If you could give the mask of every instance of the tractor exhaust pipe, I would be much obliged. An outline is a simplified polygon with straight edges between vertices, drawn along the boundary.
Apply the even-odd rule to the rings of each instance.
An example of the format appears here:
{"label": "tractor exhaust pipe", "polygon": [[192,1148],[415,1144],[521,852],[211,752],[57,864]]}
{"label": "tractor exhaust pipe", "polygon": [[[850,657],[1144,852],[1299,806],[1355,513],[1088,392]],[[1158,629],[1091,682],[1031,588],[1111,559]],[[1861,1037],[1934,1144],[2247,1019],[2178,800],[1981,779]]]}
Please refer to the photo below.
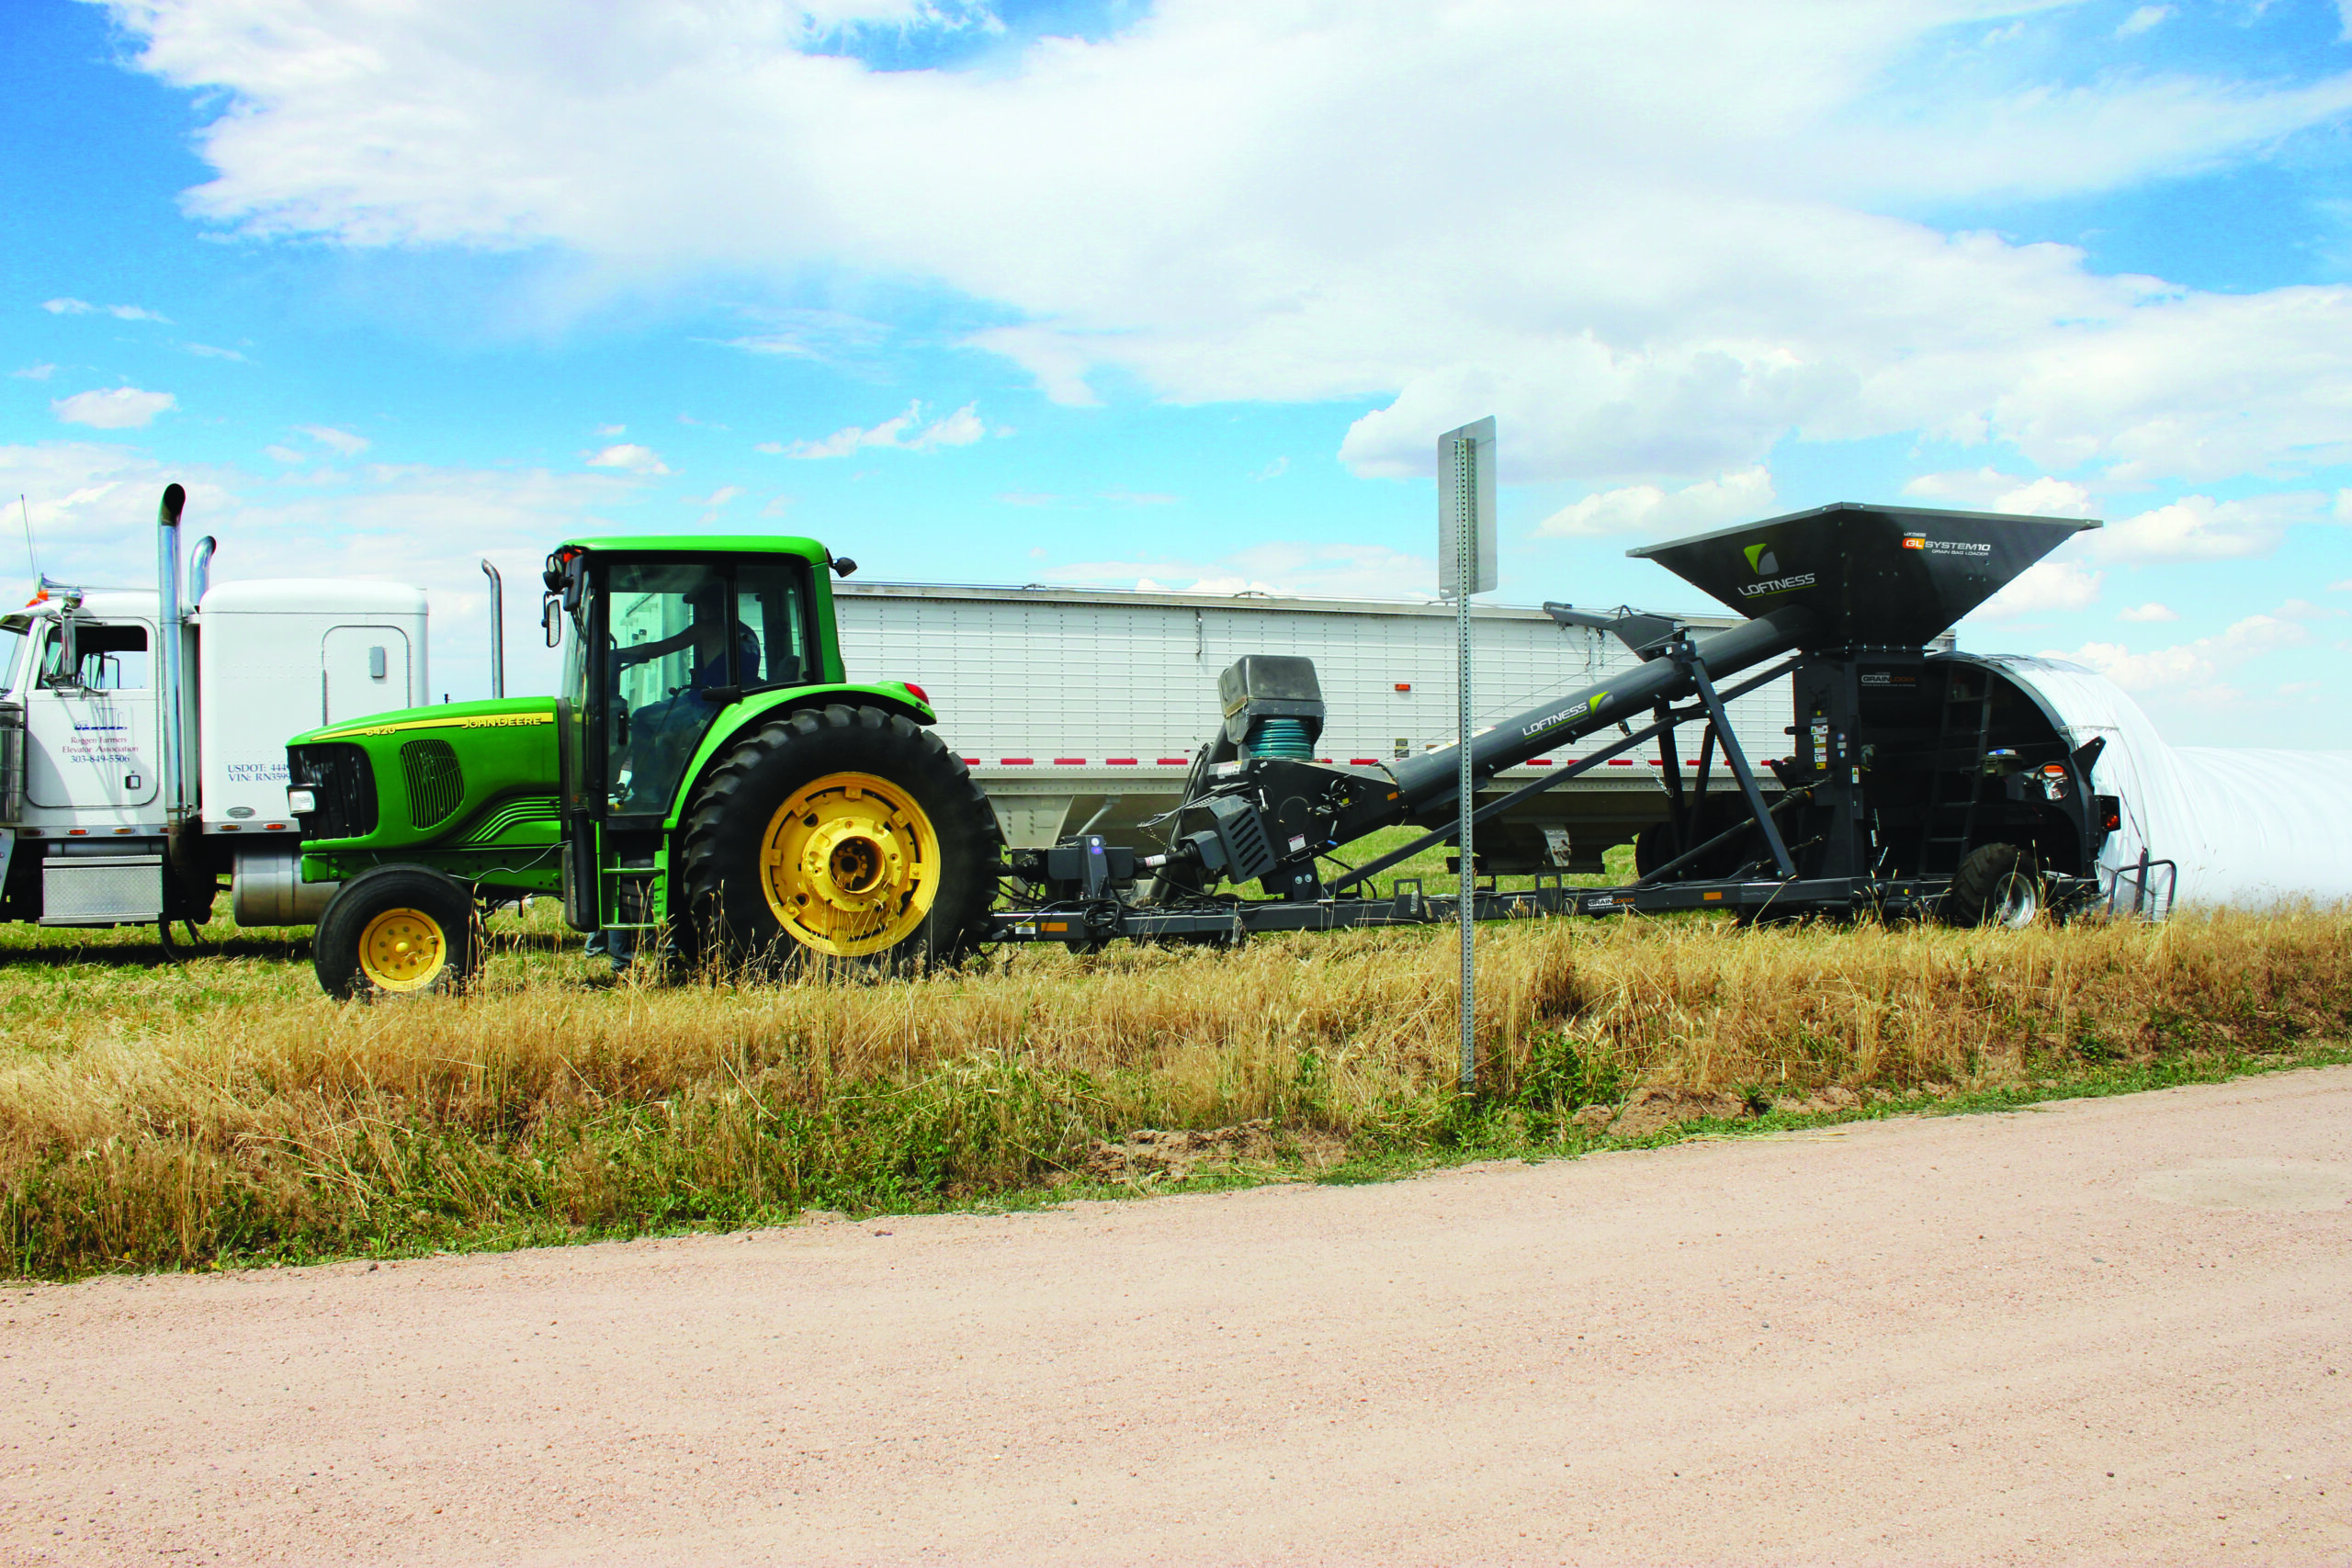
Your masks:
{"label": "tractor exhaust pipe", "polygon": [[479,563],[489,582],[489,634],[492,698],[498,699],[504,697],[504,669],[503,626],[503,581],[499,571],[486,558]]}

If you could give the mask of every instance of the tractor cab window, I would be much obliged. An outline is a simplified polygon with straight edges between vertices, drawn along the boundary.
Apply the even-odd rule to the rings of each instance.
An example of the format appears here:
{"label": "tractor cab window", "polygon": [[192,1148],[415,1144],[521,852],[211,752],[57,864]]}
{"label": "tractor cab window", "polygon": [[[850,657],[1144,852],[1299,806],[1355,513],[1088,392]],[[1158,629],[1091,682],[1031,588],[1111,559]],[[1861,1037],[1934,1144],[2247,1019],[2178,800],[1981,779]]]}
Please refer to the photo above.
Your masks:
{"label": "tractor cab window", "polygon": [[40,683],[50,686],[78,686],[86,691],[145,690],[150,684],[147,628],[137,625],[98,625],[82,621],[74,626],[73,668],[66,665],[66,642],[62,626],[52,631],[44,649]]}
{"label": "tractor cab window", "polygon": [[727,702],[747,690],[804,681],[807,654],[803,592],[794,560],[789,558],[724,564],[683,561],[616,563],[611,569],[605,598],[606,767],[612,809],[624,816],[666,813],[684,770],[710,721]]}

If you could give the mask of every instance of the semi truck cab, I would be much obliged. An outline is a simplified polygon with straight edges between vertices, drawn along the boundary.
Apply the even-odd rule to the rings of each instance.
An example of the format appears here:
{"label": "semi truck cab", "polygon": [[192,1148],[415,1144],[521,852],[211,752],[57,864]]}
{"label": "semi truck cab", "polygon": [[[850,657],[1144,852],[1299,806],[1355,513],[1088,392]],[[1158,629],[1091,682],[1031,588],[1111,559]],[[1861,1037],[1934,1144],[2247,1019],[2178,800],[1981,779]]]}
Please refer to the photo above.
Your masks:
{"label": "semi truck cab", "polygon": [[[208,919],[224,876],[241,925],[295,924],[313,920],[325,901],[299,880],[299,823],[287,808],[286,737],[302,728],[424,703],[426,600],[421,591],[391,583],[264,580],[206,587],[198,572],[190,612],[178,617],[177,694],[168,692],[160,593],[45,583],[32,604],[0,618],[0,918],[55,926],[106,926]],[[164,728],[175,718],[181,732],[176,792]]]}

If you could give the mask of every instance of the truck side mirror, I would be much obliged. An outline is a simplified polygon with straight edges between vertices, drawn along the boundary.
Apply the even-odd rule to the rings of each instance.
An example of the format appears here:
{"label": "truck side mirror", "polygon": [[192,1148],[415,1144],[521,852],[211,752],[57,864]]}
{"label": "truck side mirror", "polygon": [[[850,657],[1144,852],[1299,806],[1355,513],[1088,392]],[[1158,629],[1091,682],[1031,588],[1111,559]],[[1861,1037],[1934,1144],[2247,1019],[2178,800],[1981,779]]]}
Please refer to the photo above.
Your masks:
{"label": "truck side mirror", "polygon": [[74,616],[70,611],[59,619],[50,645],[50,655],[45,660],[40,684],[51,689],[75,690],[81,687],[80,670]]}
{"label": "truck side mirror", "polygon": [[553,649],[560,646],[562,635],[562,608],[560,599],[551,592],[543,601],[543,629],[547,647]]}

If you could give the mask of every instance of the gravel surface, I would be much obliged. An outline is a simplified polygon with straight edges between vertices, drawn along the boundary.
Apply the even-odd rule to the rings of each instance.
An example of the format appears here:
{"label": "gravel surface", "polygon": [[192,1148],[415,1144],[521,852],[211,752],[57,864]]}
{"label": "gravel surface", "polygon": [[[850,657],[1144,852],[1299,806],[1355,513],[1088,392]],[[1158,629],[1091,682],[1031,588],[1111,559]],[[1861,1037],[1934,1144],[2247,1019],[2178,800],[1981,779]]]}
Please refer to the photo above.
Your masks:
{"label": "gravel surface", "polygon": [[0,1558],[11,1562],[458,1563],[1969,1562],[2346,1562],[2352,1548],[2352,1069],[2335,1068],[1986,1116],[1914,1119],[1350,1188],[1292,1186],[1015,1215],[910,1218],[502,1255],[0,1290]]}

